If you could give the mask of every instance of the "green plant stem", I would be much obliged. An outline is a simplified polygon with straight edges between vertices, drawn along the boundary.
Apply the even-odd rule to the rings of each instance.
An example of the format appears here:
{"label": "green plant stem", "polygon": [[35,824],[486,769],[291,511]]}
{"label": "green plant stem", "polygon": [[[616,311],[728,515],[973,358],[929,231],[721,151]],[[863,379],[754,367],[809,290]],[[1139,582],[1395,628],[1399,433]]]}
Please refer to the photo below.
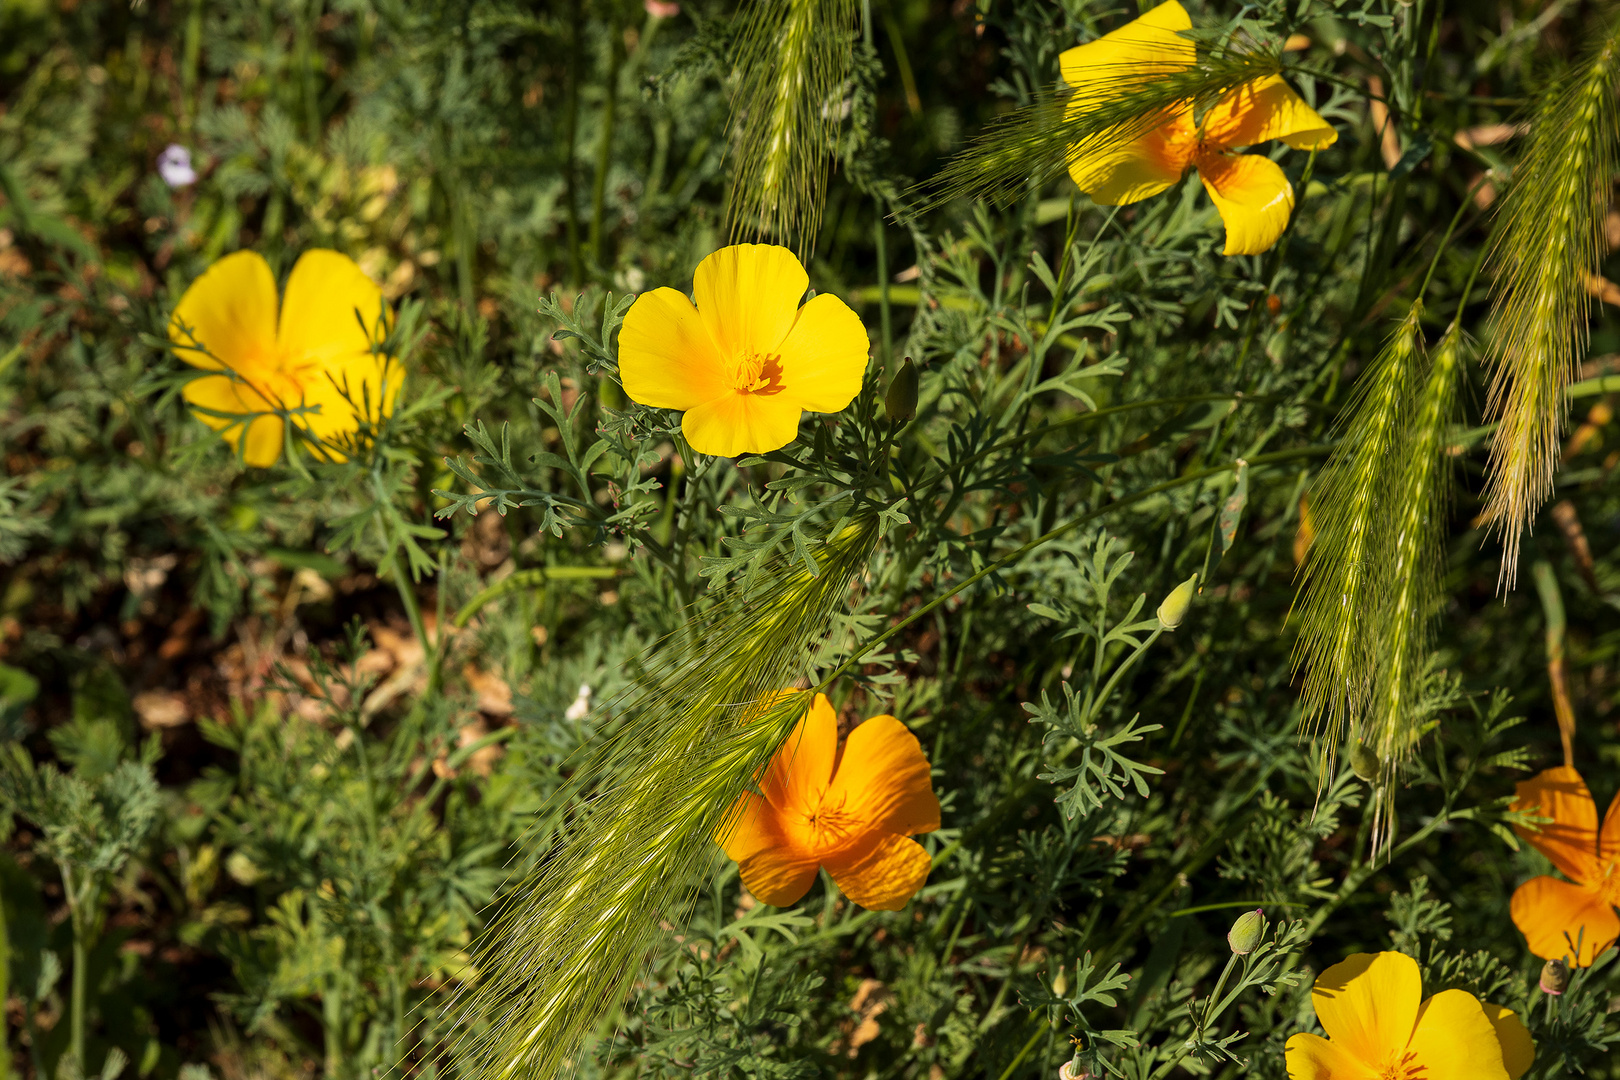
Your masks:
{"label": "green plant stem", "polygon": [[[1442,238],[1425,276],[1416,294],[1416,299],[1422,299],[1457,228],[1464,215],[1472,205],[1474,195],[1487,180],[1490,174],[1485,173],[1472,185],[1451,219],[1447,229]],[[1481,264],[1484,254],[1488,249],[1488,245],[1481,245],[1480,259],[1475,262],[1476,269]],[[1475,274],[1470,274],[1469,288],[1465,288],[1463,295],[1464,303]]]}
{"label": "green plant stem", "polygon": [[623,30],[618,17],[619,0],[608,0],[610,15],[608,22],[609,54],[604,89],[604,104],[597,148],[595,174],[593,179],[592,208],[589,236],[592,267],[598,274],[604,270],[603,256],[606,188],[610,167],[617,111],[619,78],[624,56]]}
{"label": "green plant stem", "polygon": [[181,124],[183,132],[189,130],[197,109],[196,91],[198,80],[202,31],[203,0],[192,0],[185,24],[181,78],[183,97],[183,109]]}
{"label": "green plant stem", "polygon": [[563,135],[563,175],[566,210],[566,234],[570,272],[574,283],[582,284],[584,276],[581,252],[575,151],[577,143],[579,103],[580,57],[583,48],[582,35],[584,20],[581,0],[570,0],[568,22],[571,30],[566,69]]}
{"label": "green plant stem", "polygon": [[1018,1067],[1031,1052],[1043,1035],[1047,1033],[1047,1026],[1042,1022],[1026,1042],[1020,1051],[1002,1072],[998,1076],[997,1080],[1008,1080]]}
{"label": "green plant stem", "polygon": [[92,877],[79,882],[72,866],[60,865],[64,895],[68,903],[73,940],[72,949],[71,1015],[69,1051],[82,1075],[88,1071],[85,1060],[86,1048],[86,1008],[89,978],[88,967],[93,909],[98,899]]}
{"label": "green plant stem", "polygon": [[882,370],[887,374],[892,361],[893,349],[892,317],[890,295],[890,282],[886,242],[886,231],[881,200],[874,198],[877,211],[874,229],[875,237],[880,310],[881,344],[880,362]]}
{"label": "green plant stem", "polygon": [[[6,1002],[9,998],[10,942],[4,897],[0,893],[0,1003]],[[0,1025],[0,1080],[10,1080],[11,1058],[7,1028]]]}

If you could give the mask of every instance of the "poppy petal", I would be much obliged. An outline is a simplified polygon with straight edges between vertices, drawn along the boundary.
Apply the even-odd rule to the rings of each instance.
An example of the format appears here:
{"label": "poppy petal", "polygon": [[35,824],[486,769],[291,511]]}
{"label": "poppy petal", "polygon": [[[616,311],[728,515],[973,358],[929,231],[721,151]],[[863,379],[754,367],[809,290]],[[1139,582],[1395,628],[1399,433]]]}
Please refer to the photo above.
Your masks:
{"label": "poppy petal", "polygon": [[801,262],[789,249],[775,245],[742,244],[723,248],[707,256],[695,270],[693,287],[697,308],[723,358],[732,362],[751,355],[775,353],[792,327],[809,281]]}
{"label": "poppy petal", "polygon": [[1423,1003],[1407,1049],[1408,1075],[1420,1075],[1426,1080],[1509,1080],[1497,1031],[1478,999],[1464,990],[1450,989],[1436,994]]}
{"label": "poppy petal", "polygon": [[1088,97],[1107,95],[1121,83],[1139,82],[1141,76],[1181,70],[1192,65],[1196,59],[1194,42],[1176,32],[1192,28],[1190,16],[1177,0],[1169,0],[1123,26],[1096,40],[1067,50],[1060,55],[1062,79],[1078,94]]}
{"label": "poppy petal", "polygon": [[791,905],[802,899],[815,881],[819,867],[817,860],[789,845],[778,845],[763,849],[739,863],[740,875],[744,884],[755,897],[768,904],[779,907]]}
{"label": "poppy petal", "polygon": [[814,813],[819,807],[832,778],[837,749],[837,717],[825,694],[817,694],[807,711],[775,754],[760,781],[760,790],[773,809],[790,817],[803,817]]}
{"label": "poppy petal", "polygon": [[1620,937],[1620,918],[1601,894],[1590,888],[1543,875],[1530,879],[1515,890],[1510,905],[1511,918],[1523,934],[1532,953],[1544,959],[1555,959],[1573,953],[1572,942],[1580,941],[1580,954],[1573,959],[1577,966],[1589,966],[1600,952]]}
{"label": "poppy petal", "polygon": [[930,768],[917,739],[896,717],[874,716],[854,728],[848,736],[838,770],[827,793],[827,804],[842,807],[844,812],[873,830],[904,835],[930,832],[940,827],[940,805],[932,789]]}
{"label": "poppy petal", "polygon": [[359,429],[363,417],[373,426],[392,411],[403,375],[402,367],[391,358],[367,353],[350,354],[329,359],[325,370],[305,384],[300,404],[305,410],[294,421],[320,444],[319,454],[331,460],[345,460],[345,450],[356,450],[353,434]]}
{"label": "poppy petal", "polygon": [[[217,260],[188,288],[170,316],[169,335],[179,358],[198,368],[217,370],[227,366],[242,371],[273,355],[276,344],[277,285],[267,263],[256,251],[239,251]],[[201,347],[182,347],[181,342]]]}
{"label": "poppy petal", "polygon": [[795,323],[779,346],[783,395],[795,398],[802,410],[827,413],[838,412],[848,406],[860,389],[867,368],[870,349],[868,334],[859,316],[840,299],[832,294],[818,294],[799,309]]}
{"label": "poppy petal", "polygon": [[1200,157],[1197,164],[1200,176],[1226,227],[1225,255],[1258,254],[1271,248],[1284,231],[1294,204],[1293,190],[1281,168],[1269,159],[1256,155],[1229,156],[1220,154],[1209,154]]}
{"label": "poppy petal", "polygon": [[1376,1080],[1378,1074],[1339,1045],[1314,1034],[1300,1033],[1289,1037],[1285,1051],[1288,1080]]}
{"label": "poppy petal", "polygon": [[1294,149],[1319,149],[1333,144],[1337,137],[1335,130],[1277,75],[1246,83],[1234,88],[1206,113],[1203,128],[1206,140],[1227,149],[1250,146],[1279,138]]}
{"label": "poppy petal", "polygon": [[1375,954],[1358,953],[1326,969],[1316,980],[1311,997],[1321,1026],[1332,1040],[1364,1064],[1382,1068],[1392,1050],[1406,1046],[1416,1025],[1421,999],[1421,976],[1416,961],[1401,953],[1383,952]]}
{"label": "poppy petal", "polygon": [[826,859],[825,865],[838,887],[853,903],[870,910],[892,911],[901,909],[926,881],[932,865],[932,858],[921,845],[908,837],[873,832],[858,843]]}
{"label": "poppy petal", "polygon": [[268,467],[278,460],[283,449],[284,420],[273,412],[275,407],[243,380],[224,375],[196,378],[183,386],[182,394],[186,401],[201,410],[193,412],[201,421],[217,431],[242,457],[246,464],[256,467]]}
{"label": "poppy petal", "polygon": [[1611,801],[1602,825],[1599,842],[1599,862],[1606,865],[1620,862],[1620,794]]}
{"label": "poppy petal", "polygon": [[1502,1049],[1504,1067],[1510,1080],[1518,1080],[1533,1064],[1535,1054],[1533,1041],[1524,1024],[1513,1010],[1486,1001],[1483,1006],[1487,1018],[1491,1021]]}
{"label": "poppy petal", "polygon": [[796,439],[801,411],[799,404],[785,393],[770,395],[726,391],[719,397],[685,411],[682,424],[682,432],[695,451],[722,457],[734,457],[744,453],[762,453],[781,448]]}
{"label": "poppy petal", "polygon": [[732,807],[724,823],[716,830],[715,839],[720,843],[728,858],[740,863],[768,849],[783,847],[788,843],[781,829],[778,812],[763,798],[754,792],[745,792]]}
{"label": "poppy petal", "polygon": [[281,352],[295,362],[312,362],[324,366],[348,360],[357,354],[370,355],[373,341],[385,335],[391,322],[381,290],[350,257],[325,248],[305,251],[289,275],[279,320],[277,340]]}
{"label": "poppy petal", "polygon": [[1596,805],[1584,781],[1576,770],[1566,765],[1545,770],[1529,780],[1518,783],[1512,809],[1551,819],[1534,830],[1516,825],[1514,831],[1540,851],[1565,875],[1578,882],[1595,882],[1601,876],[1598,861],[1598,821]]}
{"label": "poppy petal", "polygon": [[725,375],[726,367],[708,327],[688,298],[674,289],[660,288],[639,295],[625,316],[619,335],[619,362],[621,382],[628,397],[645,406],[686,411],[733,390]]}
{"label": "poppy petal", "polygon": [[1160,125],[1127,142],[1110,142],[1105,140],[1072,148],[1069,160],[1069,172],[1076,185],[1099,205],[1125,205],[1159,194],[1180,180],[1191,161],[1191,152],[1196,143],[1190,108],[1171,112]]}

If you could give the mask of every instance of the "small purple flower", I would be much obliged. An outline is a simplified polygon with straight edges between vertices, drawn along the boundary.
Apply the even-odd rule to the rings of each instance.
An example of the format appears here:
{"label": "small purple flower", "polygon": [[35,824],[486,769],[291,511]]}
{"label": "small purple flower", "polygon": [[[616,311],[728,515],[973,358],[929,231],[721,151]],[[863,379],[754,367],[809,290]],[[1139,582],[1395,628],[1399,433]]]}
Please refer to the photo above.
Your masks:
{"label": "small purple flower", "polygon": [[197,175],[192,165],[190,153],[188,149],[178,144],[169,144],[157,159],[157,169],[164,182],[172,188],[182,188],[196,183]]}

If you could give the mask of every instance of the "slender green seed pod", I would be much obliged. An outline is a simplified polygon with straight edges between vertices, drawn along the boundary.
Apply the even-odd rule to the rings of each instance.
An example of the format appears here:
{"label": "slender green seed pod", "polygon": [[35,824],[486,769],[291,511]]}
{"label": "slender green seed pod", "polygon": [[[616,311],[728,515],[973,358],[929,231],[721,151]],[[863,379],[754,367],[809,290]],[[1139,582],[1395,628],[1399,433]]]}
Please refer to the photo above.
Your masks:
{"label": "slender green seed pod", "polygon": [[1489,346],[1494,368],[1485,414],[1498,423],[1490,449],[1483,518],[1499,531],[1504,541],[1503,582],[1513,586],[1520,540],[1551,492],[1567,410],[1564,393],[1586,339],[1590,301],[1587,285],[1605,249],[1604,228],[1620,138],[1620,110],[1615,97],[1620,84],[1620,16],[1617,12],[1582,62],[1540,96],[1528,139],[1495,226],[1491,260],[1496,279],[1496,330]]}
{"label": "slender green seed pod", "polygon": [[825,631],[876,543],[875,519],[863,519],[835,534],[814,553],[816,573],[789,555],[726,590],[709,608],[694,615],[693,632],[676,634],[649,657],[651,673],[623,707],[620,731],[573,778],[566,820],[540,870],[508,892],[477,950],[470,990],[451,1006],[458,1041],[447,1049],[460,1059],[463,1071],[482,1080],[562,1076],[585,1038],[621,1000],[641,970],[661,920],[682,923],[695,885],[715,855],[714,837],[738,796],[749,786],[807,708],[810,691],[781,693],[803,676],[810,644]]}
{"label": "slender green seed pod", "polygon": [[1372,699],[1385,625],[1387,576],[1378,561],[1397,507],[1391,500],[1391,487],[1422,357],[1421,303],[1416,301],[1358,384],[1357,395],[1342,442],[1318,479],[1310,499],[1317,533],[1301,572],[1302,582],[1296,605],[1301,615],[1301,634],[1294,654],[1295,667],[1304,669],[1302,723],[1324,730],[1326,748],[1340,744],[1345,723],[1356,725]]}

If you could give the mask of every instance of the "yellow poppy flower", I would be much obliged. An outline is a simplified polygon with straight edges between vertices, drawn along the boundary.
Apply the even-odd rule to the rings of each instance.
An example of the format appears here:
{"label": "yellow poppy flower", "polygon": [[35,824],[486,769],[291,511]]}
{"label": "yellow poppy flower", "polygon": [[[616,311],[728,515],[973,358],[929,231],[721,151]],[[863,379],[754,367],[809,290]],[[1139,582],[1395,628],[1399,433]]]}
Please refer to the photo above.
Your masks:
{"label": "yellow poppy flower", "polygon": [[[1510,909],[1513,920],[1524,935],[1532,953],[1547,960],[1567,957],[1574,966],[1588,966],[1620,937],[1620,856],[1620,797],[1612,801],[1600,829],[1595,801],[1577,770],[1560,765],[1516,785],[1515,809],[1553,820],[1534,831],[1516,825],[1518,834],[1538,849],[1571,880],[1565,881],[1543,874],[1523,883],[1513,894]],[[1579,940],[1579,953],[1571,945]]]}
{"label": "yellow poppy flower", "polygon": [[743,882],[754,896],[777,907],[793,904],[806,895],[822,865],[853,903],[874,910],[898,910],[922,887],[931,868],[931,856],[910,835],[932,832],[940,826],[940,807],[931,787],[930,767],[915,736],[893,716],[876,716],[855,727],[840,748],[835,713],[825,695],[819,695],[761,775],[757,792],[747,792],[734,805],[719,837],[728,857],[738,862]]}
{"label": "yellow poppy flower", "polygon": [[1517,1080],[1532,1064],[1535,1050],[1527,1030],[1512,1010],[1482,1002],[1464,990],[1446,990],[1421,1001],[1421,976],[1416,960],[1398,952],[1358,953],[1324,971],[1312,988],[1312,1000],[1319,1021],[1328,1038],[1302,1033],[1291,1036],[1285,1048],[1289,1080]]}
{"label": "yellow poppy flower", "polygon": [[[1276,75],[1237,86],[1205,113],[1201,124],[1195,124],[1191,101],[1169,108],[1158,125],[1130,141],[1094,149],[1077,148],[1069,163],[1072,179],[1099,204],[1124,205],[1157,195],[1180,181],[1189,168],[1195,169],[1227,228],[1224,255],[1255,254],[1268,250],[1282,234],[1294,206],[1294,192],[1280,166],[1263,156],[1234,154],[1234,150],[1280,138],[1294,149],[1318,149],[1336,142],[1336,131]],[[1072,110],[1082,109],[1089,100],[1108,94],[1121,77],[1172,72],[1190,67],[1195,61],[1194,43],[1176,32],[1192,28],[1189,15],[1177,0],[1169,0],[1132,22],[1092,42],[1065,51],[1060,58],[1063,80],[1074,89]]]}
{"label": "yellow poppy flower", "polygon": [[254,251],[239,251],[217,261],[189,287],[170,317],[169,334],[176,355],[192,366],[221,373],[188,381],[182,393],[198,417],[232,443],[247,464],[264,468],[278,461],[285,441],[285,424],[291,422],[315,455],[341,461],[363,421],[376,423],[392,411],[401,376],[391,357],[373,354],[373,343],[385,337],[391,321],[379,289],[350,258],[335,251],[317,249],[304,252],[292,270],[279,309],[275,281],[267,262]]}
{"label": "yellow poppy flower", "polygon": [[800,307],[809,276],[792,252],[781,246],[745,244],[723,248],[704,259],[696,269],[692,288],[697,305],[673,288],[659,288],[639,296],[625,316],[619,339],[619,371],[626,395],[642,405],[683,411],[682,432],[695,451],[720,456],[765,452],[783,447],[796,438],[801,412],[840,412],[860,390],[868,359],[869,340],[859,317],[837,297],[821,293]]}

